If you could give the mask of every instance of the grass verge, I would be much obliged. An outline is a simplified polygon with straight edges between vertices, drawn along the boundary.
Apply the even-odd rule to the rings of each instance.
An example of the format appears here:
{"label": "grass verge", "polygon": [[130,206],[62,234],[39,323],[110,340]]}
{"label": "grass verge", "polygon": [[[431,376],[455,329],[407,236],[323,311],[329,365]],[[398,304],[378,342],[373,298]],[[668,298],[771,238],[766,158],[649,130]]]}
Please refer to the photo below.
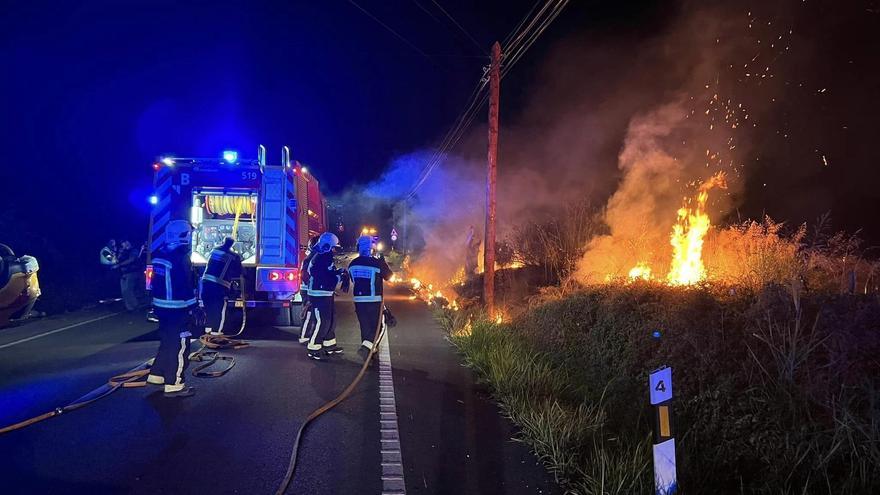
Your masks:
{"label": "grass verge", "polygon": [[651,440],[653,412],[647,401],[647,373],[665,363],[675,368],[679,480],[683,493],[756,494],[880,494],[880,303],[875,296],[806,295],[778,286],[755,292],[716,287],[678,288],[647,284],[592,287],[539,305],[508,324],[494,324],[464,313],[440,310],[438,316],[466,362],[491,389],[506,415],[522,428],[521,440],[528,443],[569,494],[631,494],[652,492]]}

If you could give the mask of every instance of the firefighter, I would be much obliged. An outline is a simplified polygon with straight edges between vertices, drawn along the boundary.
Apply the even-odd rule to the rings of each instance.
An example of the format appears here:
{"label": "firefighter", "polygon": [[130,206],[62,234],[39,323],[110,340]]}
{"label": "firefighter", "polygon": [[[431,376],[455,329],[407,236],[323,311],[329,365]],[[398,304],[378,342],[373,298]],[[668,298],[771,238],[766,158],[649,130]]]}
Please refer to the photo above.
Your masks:
{"label": "firefighter", "polygon": [[314,330],[307,345],[308,357],[319,361],[324,360],[330,355],[340,354],[344,351],[337,345],[333,323],[334,315],[334,296],[337,286],[342,283],[343,291],[347,292],[347,274],[344,269],[337,268],[334,263],[334,249],[339,246],[339,240],[333,233],[325,232],[319,238],[315,248],[316,253],[312,258],[308,266],[310,280],[308,292],[309,300],[314,312]]}
{"label": "firefighter", "polygon": [[192,310],[198,306],[193,281],[193,270],[190,260],[191,226],[185,220],[175,220],[168,223],[165,233],[165,243],[155,255],[152,261],[154,267],[152,288],[153,302],[159,322],[160,345],[146,382],[156,385],[164,385],[164,397],[187,397],[195,394],[195,389],[185,385],[185,372],[189,362],[189,349],[192,335],[188,327]]}
{"label": "firefighter", "polygon": [[211,335],[222,335],[224,327],[228,298],[231,292],[232,282],[241,276],[242,266],[242,260],[240,255],[234,252],[233,247],[235,240],[228,236],[222,245],[216,248],[211,252],[209,261],[200,282],[200,301],[204,306],[207,322],[204,332]]}
{"label": "firefighter", "polygon": [[[361,236],[357,242],[359,256],[350,263],[348,270],[353,286],[353,296],[356,312],[360,326],[363,347],[369,350],[373,348],[373,341],[380,323],[380,315],[383,311],[382,305],[383,295],[383,280],[389,280],[393,273],[381,253],[378,257],[373,257],[374,239],[369,236]],[[381,316],[383,331],[385,326],[384,315]]]}
{"label": "firefighter", "polygon": [[299,339],[299,343],[304,345],[308,343],[314,330],[314,314],[309,299],[308,291],[310,279],[308,271],[308,267],[312,257],[316,254],[315,247],[318,240],[318,236],[314,236],[310,238],[307,251],[300,270],[301,277],[300,294],[302,302],[302,318],[301,334]]}

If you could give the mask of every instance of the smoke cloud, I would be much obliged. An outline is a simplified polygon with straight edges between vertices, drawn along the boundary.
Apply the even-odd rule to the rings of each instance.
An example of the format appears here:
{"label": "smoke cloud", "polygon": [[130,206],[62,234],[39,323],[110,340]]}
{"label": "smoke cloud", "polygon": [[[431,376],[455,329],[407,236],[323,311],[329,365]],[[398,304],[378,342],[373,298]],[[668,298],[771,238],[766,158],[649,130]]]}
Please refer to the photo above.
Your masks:
{"label": "smoke cloud", "polygon": [[[701,182],[721,171],[727,175],[728,190],[711,190],[708,210],[713,223],[723,222],[742,203],[748,178],[758,166],[752,143],[767,145],[770,132],[784,138],[772,124],[781,110],[778,103],[790,90],[785,75],[789,49],[798,45],[798,37],[790,28],[794,21],[778,7],[771,16],[743,5],[687,3],[677,16],[659,23],[646,33],[585,34],[562,41],[552,49],[521,104],[502,103],[498,191],[499,237],[503,237],[518,225],[555,218],[573,201],[589,200],[595,205],[603,205],[610,234],[592,239],[576,273],[580,279],[595,280],[610,275],[621,275],[638,262],[649,262],[659,274],[668,268],[671,252],[669,236],[684,198],[693,196]],[[436,283],[448,280],[464,265],[464,249],[470,225],[482,239],[485,192],[486,128],[478,126],[435,170],[407,206],[408,239],[412,248],[420,248],[419,275]],[[428,149],[397,158],[381,179],[360,189],[356,195],[391,205],[397,226],[402,223],[404,206],[395,200],[407,194],[431,155]]]}

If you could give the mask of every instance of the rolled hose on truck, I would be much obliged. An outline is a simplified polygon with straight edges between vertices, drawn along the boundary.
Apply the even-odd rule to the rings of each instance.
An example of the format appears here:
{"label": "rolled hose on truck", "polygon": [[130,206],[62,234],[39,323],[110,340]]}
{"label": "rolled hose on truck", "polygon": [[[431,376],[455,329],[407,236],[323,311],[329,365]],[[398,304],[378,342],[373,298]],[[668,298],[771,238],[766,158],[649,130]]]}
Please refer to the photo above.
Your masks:
{"label": "rolled hose on truck", "polygon": [[362,379],[374,355],[378,350],[381,340],[386,334],[382,332],[383,324],[383,315],[385,310],[384,303],[384,294],[379,305],[379,315],[377,327],[373,341],[373,345],[359,372],[352,382],[335,398],[316,409],[311,413],[307,417],[300,427],[296,434],[288,467],[284,477],[275,494],[276,495],[284,495],[286,492],[294,476],[298,454],[302,436],[307,426],[314,420],[323,414],[329,411],[347,398]]}

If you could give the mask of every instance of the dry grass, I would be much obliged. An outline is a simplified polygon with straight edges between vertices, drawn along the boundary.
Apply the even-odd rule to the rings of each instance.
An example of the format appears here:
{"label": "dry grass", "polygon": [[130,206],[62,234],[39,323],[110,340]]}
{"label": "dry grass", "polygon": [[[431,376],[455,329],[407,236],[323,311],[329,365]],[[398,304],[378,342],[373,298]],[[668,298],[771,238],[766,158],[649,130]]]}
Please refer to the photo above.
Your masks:
{"label": "dry grass", "polygon": [[[653,414],[645,398],[647,372],[665,363],[676,369],[676,410],[680,481],[687,493],[754,494],[808,493],[869,494],[880,491],[880,377],[880,301],[877,297],[806,292],[801,285],[771,286],[755,292],[742,288],[731,291],[729,286],[671,287],[648,283],[597,286],[557,295],[558,299],[538,306],[510,324],[495,325],[473,319],[470,332],[461,332],[451,339],[462,351],[468,364],[488,383],[509,416],[523,428],[523,436],[571,494],[647,493],[651,482],[650,441]],[[655,329],[664,335],[658,340],[651,337]]]}

